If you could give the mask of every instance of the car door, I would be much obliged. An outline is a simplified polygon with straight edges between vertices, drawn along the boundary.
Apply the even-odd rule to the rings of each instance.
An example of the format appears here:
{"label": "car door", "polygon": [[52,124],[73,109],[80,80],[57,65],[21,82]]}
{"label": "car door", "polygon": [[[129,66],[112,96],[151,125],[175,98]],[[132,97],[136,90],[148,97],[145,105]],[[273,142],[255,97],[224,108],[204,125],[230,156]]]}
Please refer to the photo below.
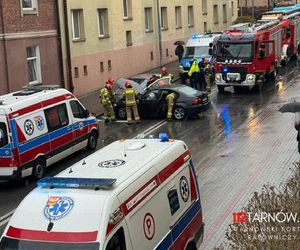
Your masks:
{"label": "car door", "polygon": [[143,117],[157,117],[159,113],[159,104],[160,90],[156,89],[155,89],[147,92],[141,96],[139,106],[139,110],[141,113]]}

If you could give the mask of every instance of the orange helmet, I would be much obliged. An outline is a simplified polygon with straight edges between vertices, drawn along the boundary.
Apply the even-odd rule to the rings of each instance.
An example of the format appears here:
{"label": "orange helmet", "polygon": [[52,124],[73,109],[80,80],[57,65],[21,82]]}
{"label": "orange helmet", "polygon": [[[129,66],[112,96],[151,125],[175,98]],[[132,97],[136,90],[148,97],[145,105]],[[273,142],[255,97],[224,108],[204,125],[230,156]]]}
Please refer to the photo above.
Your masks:
{"label": "orange helmet", "polygon": [[105,86],[108,90],[112,90],[112,84],[108,83],[107,82]]}
{"label": "orange helmet", "polygon": [[166,67],[162,67],[161,70],[162,75],[163,74],[167,74],[168,72]]}
{"label": "orange helmet", "polygon": [[131,88],[132,87],[129,81],[126,81],[124,85],[125,85],[126,88]]}
{"label": "orange helmet", "polygon": [[109,77],[106,83],[109,84],[113,84],[115,82],[113,78]]}

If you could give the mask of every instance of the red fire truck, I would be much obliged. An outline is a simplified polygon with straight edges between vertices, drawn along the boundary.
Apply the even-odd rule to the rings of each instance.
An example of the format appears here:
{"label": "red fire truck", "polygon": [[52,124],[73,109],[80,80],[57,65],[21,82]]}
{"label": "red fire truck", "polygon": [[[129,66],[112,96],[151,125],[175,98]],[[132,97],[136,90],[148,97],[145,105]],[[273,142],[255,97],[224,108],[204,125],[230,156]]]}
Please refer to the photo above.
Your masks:
{"label": "red fire truck", "polygon": [[218,39],[214,41],[213,48],[209,51],[215,56],[215,77],[217,86],[219,91],[223,92],[226,86],[233,86],[236,92],[242,87],[255,88],[261,89],[262,86],[267,76],[275,78],[279,66],[287,61],[298,52],[299,42],[296,32],[300,28],[298,18],[300,14],[294,13],[290,15],[283,15],[279,18],[272,20],[261,20],[253,25],[233,25],[230,29],[225,31]]}

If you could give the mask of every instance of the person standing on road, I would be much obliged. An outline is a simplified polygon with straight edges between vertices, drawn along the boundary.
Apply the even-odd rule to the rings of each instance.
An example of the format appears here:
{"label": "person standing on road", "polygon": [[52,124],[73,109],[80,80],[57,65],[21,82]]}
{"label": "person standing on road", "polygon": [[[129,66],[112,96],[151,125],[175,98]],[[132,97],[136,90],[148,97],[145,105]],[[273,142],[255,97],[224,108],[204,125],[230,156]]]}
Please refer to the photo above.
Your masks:
{"label": "person standing on road", "polygon": [[100,101],[103,107],[104,111],[104,115],[103,117],[105,122],[108,122],[109,120],[114,121],[116,120],[113,108],[111,99],[112,99],[111,91],[112,89],[112,85],[107,82],[105,86],[105,87],[100,90]]}
{"label": "person standing on road", "polygon": [[208,59],[204,60],[204,71],[205,77],[206,89],[209,94],[211,91],[211,87],[212,83],[211,81],[212,73],[212,69],[210,64],[208,60],[206,60]]}
{"label": "person standing on road", "polygon": [[175,50],[175,55],[179,56],[178,57],[178,58],[179,63],[182,59],[184,51],[184,48],[182,44],[178,44]]}
{"label": "person standing on road", "polygon": [[206,90],[205,81],[205,72],[204,68],[205,68],[204,62],[203,60],[198,63],[199,69],[199,89],[197,90],[204,91]]}
{"label": "person standing on road", "polygon": [[171,93],[166,96],[167,106],[168,106],[167,115],[167,120],[170,121],[171,121],[172,117],[173,109],[176,97],[176,93],[173,92]]}
{"label": "person standing on road", "polygon": [[132,124],[132,113],[134,114],[134,118],[136,123],[140,123],[140,118],[137,107],[136,97],[136,93],[134,89],[132,88],[131,84],[127,81],[126,80],[125,85],[126,89],[124,90],[125,104],[126,108],[127,120],[128,124]]}
{"label": "person standing on road", "polygon": [[300,112],[296,112],[295,115],[295,128],[297,131],[297,135],[298,147],[298,151],[300,155]]}
{"label": "person standing on road", "polygon": [[199,81],[200,75],[199,77],[200,71],[199,66],[197,60],[198,59],[194,59],[191,64],[190,70],[188,71],[188,75],[190,78],[190,86],[195,89],[198,89]]}

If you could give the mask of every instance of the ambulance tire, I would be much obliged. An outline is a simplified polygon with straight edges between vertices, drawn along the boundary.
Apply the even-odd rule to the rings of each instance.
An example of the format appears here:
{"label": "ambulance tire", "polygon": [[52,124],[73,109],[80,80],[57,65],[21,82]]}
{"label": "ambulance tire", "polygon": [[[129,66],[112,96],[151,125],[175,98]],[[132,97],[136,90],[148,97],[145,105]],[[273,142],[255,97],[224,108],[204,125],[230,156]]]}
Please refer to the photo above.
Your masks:
{"label": "ambulance tire", "polygon": [[88,138],[87,147],[88,150],[93,150],[95,149],[97,145],[98,137],[96,133],[97,132],[92,131],[89,136]]}
{"label": "ambulance tire", "polygon": [[187,245],[186,250],[197,250],[197,248],[194,242],[193,241],[191,242]]}
{"label": "ambulance tire", "polygon": [[43,178],[45,176],[46,170],[46,163],[45,159],[44,159],[40,157],[41,158],[37,158],[34,162],[33,171],[32,169],[32,174],[33,178],[38,180],[39,179]]}

